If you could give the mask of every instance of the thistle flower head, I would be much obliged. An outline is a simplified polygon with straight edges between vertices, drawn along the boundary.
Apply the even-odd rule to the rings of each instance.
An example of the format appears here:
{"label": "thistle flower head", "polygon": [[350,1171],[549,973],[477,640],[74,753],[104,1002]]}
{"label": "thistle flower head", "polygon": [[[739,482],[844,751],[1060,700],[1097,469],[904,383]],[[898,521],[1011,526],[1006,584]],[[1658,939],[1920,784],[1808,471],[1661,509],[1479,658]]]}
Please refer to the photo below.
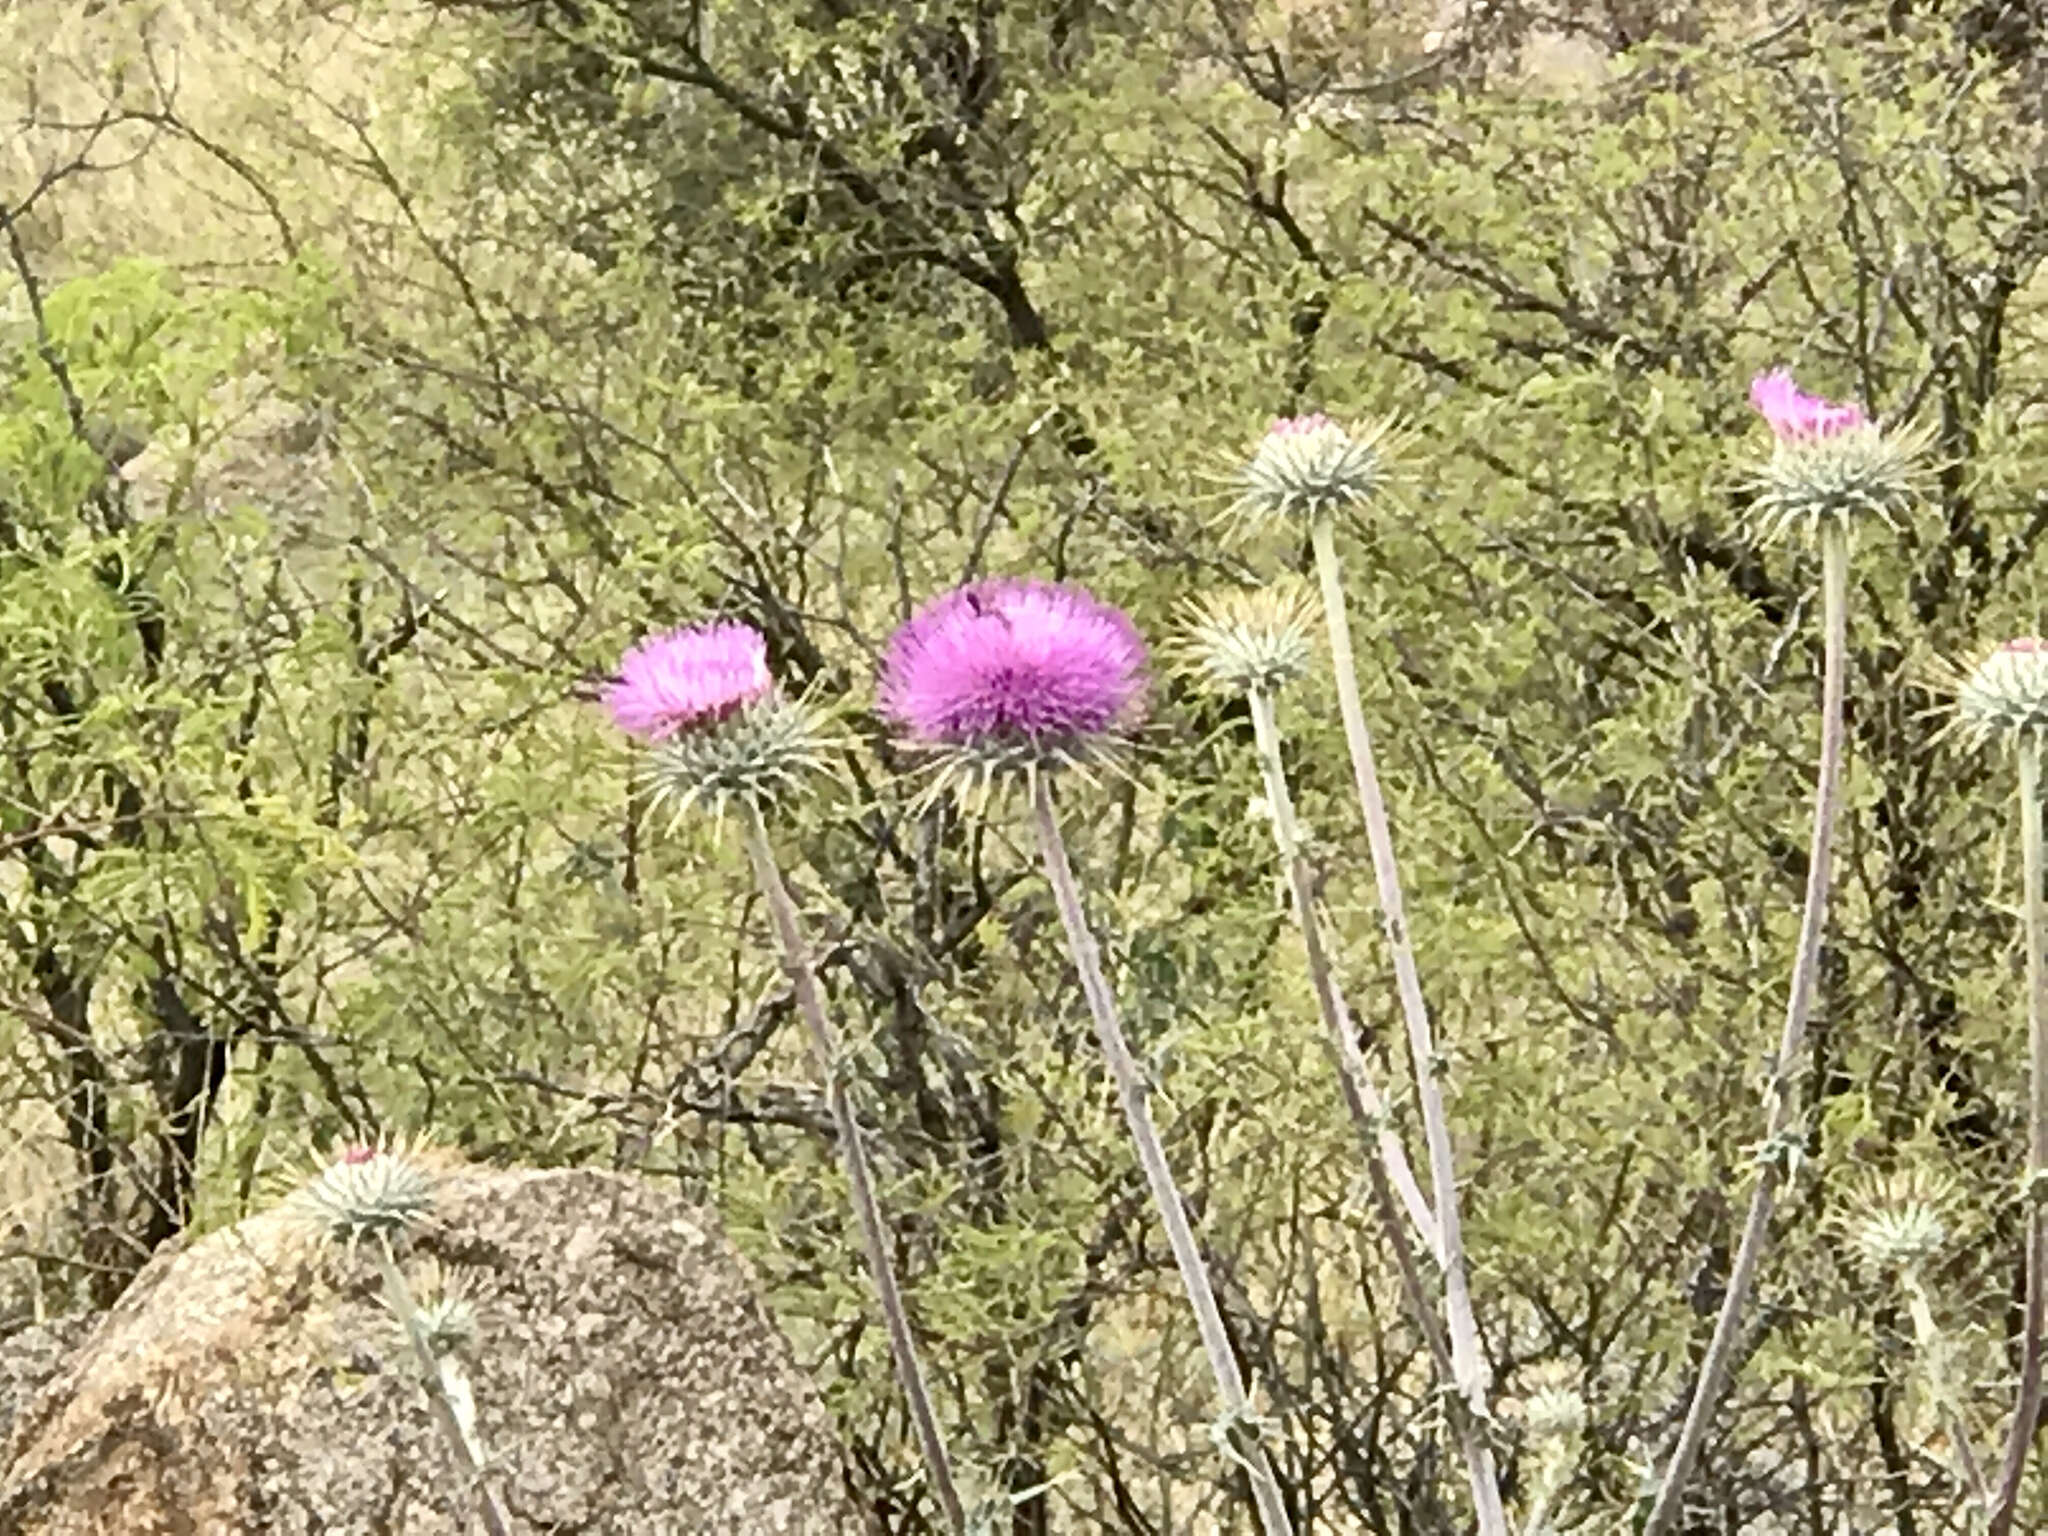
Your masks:
{"label": "thistle flower head", "polygon": [[2048,742],[2048,640],[2030,636],[2007,640],[1982,653],[1970,664],[1943,667],[1943,680],[1954,697],[1952,729],[1978,745],[1994,740]]}
{"label": "thistle flower head", "polygon": [[680,731],[718,721],[770,692],[774,685],[767,666],[765,639],[755,628],[736,622],[716,622],[678,628],[643,639],[626,653],[603,698],[616,724],[626,733],[649,742],[662,742]]}
{"label": "thistle flower head", "polygon": [[702,804],[720,815],[734,802],[764,807],[819,767],[830,742],[823,714],[806,703],[782,697],[768,670],[764,637],[754,628],[733,621],[682,627],[645,639],[627,652],[604,698],[615,723],[626,733],[648,743],[653,804],[672,807],[676,816]]}
{"label": "thistle flower head", "polygon": [[473,1346],[480,1332],[477,1311],[460,1276],[439,1263],[430,1263],[417,1277],[413,1287],[414,1319],[425,1342],[437,1357],[464,1352]]}
{"label": "thistle flower head", "polygon": [[1789,370],[1779,368],[1754,377],[1750,391],[1751,404],[1761,413],[1780,443],[1795,443],[1824,438],[1867,424],[1861,406],[1836,404],[1801,392]]}
{"label": "thistle flower head", "polygon": [[433,1175],[405,1149],[358,1143],[340,1148],[329,1163],[292,1195],[286,1205],[292,1216],[335,1242],[348,1244],[373,1235],[399,1240],[430,1215],[436,1191]]}
{"label": "thistle flower head", "polygon": [[1573,1439],[1582,1432],[1589,1419],[1589,1406],[1579,1386],[1579,1372],[1566,1361],[1548,1361],[1530,1368],[1522,1375],[1520,1395],[1514,1400],[1517,1414],[1532,1439],[1539,1442]]}
{"label": "thistle flower head", "polygon": [[1872,516],[1893,527],[1910,506],[1918,487],[1920,462],[1929,440],[1922,432],[1883,430],[1868,420],[1860,406],[1835,404],[1800,392],[1788,371],[1780,369],[1758,376],[1751,385],[1751,400],[1775,436],[1772,456],[1754,473],[1755,510],[1767,537],[1801,525],[1813,531],[1830,524],[1846,527]]}
{"label": "thistle flower head", "polygon": [[1840,1222],[1865,1273],[1873,1279],[1892,1274],[1914,1275],[1939,1256],[1949,1240],[1957,1188],[1946,1176],[1910,1168],[1868,1176],[1848,1201]]}
{"label": "thistle flower head", "polygon": [[1307,674],[1313,658],[1316,609],[1306,590],[1293,582],[1256,589],[1237,589],[1196,597],[1186,608],[1183,637],[1176,649],[1180,667],[1214,692],[1232,697],[1256,692],[1271,695]]}
{"label": "thistle flower head", "polygon": [[892,636],[884,656],[878,687],[880,709],[914,745],[938,752],[951,765],[988,780],[1010,771],[1077,764],[1100,757],[1140,721],[1146,692],[1146,646],[1128,616],[1080,588],[1026,580],[996,579],[961,587],[926,604]]}
{"label": "thistle flower head", "polygon": [[1249,523],[1298,516],[1312,521],[1372,499],[1390,479],[1387,451],[1393,434],[1390,422],[1348,428],[1321,414],[1279,419],[1273,424],[1237,476],[1237,497],[1232,510]]}

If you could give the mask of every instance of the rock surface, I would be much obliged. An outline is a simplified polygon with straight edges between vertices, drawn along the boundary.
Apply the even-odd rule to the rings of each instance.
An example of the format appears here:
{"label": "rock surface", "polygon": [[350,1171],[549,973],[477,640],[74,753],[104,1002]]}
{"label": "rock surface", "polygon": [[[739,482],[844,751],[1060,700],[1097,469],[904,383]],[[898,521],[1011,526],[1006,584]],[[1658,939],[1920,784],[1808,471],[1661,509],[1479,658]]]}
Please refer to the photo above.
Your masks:
{"label": "rock surface", "polygon": [[[411,1276],[442,1267],[474,1305],[481,1335],[464,1362],[475,1391],[479,1427],[515,1531],[590,1536],[859,1536],[866,1529],[845,1492],[840,1450],[813,1389],[759,1304],[748,1267],[692,1206],[636,1178],[599,1172],[461,1169],[443,1177],[433,1218],[403,1260]],[[366,1254],[344,1254],[273,1211],[154,1259],[118,1305],[50,1372],[62,1338],[1,1347],[21,1395],[0,1421],[0,1536],[451,1536],[477,1527]]]}

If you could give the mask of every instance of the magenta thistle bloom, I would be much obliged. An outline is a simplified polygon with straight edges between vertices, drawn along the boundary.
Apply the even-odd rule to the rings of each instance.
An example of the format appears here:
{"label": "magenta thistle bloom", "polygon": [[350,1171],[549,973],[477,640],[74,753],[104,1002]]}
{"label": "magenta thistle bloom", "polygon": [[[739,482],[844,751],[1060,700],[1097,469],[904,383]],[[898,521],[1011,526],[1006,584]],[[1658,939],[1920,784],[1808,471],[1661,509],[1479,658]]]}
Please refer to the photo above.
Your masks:
{"label": "magenta thistle bloom", "polygon": [[772,687],[763,635],[750,626],[733,621],[682,627],[644,639],[624,655],[617,675],[604,692],[604,702],[620,729],[644,741],[659,742],[688,727],[721,720],[744,705],[767,696]]}
{"label": "magenta thistle bloom", "polygon": [[1271,425],[1268,435],[1274,437],[1292,437],[1307,436],[1336,425],[1325,413],[1314,413],[1301,416],[1278,418]]}
{"label": "magenta thistle bloom", "polygon": [[1799,442],[1830,437],[1868,423],[1862,408],[1854,404],[1838,404],[1801,392],[1789,371],[1782,368],[1755,376],[1750,389],[1750,400],[1781,442]]}
{"label": "magenta thistle bloom", "polygon": [[1146,645],[1127,615],[1078,588],[1035,581],[998,579],[974,583],[930,601],[894,634],[884,657],[879,686],[880,709],[919,743],[930,746],[1064,746],[1135,725],[1145,694]]}

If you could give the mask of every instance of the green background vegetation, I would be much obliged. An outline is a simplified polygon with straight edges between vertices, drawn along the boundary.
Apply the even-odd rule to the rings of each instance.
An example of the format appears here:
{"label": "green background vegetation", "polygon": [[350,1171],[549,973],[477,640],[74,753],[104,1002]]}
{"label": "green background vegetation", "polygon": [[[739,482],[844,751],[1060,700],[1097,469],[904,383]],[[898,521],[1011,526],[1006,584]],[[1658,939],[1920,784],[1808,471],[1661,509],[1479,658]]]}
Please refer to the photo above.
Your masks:
{"label": "green background vegetation", "polygon": [[[735,842],[707,825],[644,826],[593,687],[637,634],[716,610],[760,625],[782,677],[849,707],[856,743],[779,831],[846,1031],[931,1370],[961,1459],[1018,1494],[1016,1533],[1248,1530],[1242,1484],[1210,1448],[1208,1383],[1015,811],[913,803],[917,787],[865,714],[876,648],[913,599],[979,571],[1084,580],[1162,638],[1188,593],[1299,564],[1285,530],[1252,547],[1227,538],[1219,482],[1274,414],[1305,408],[1404,420],[1403,483],[1347,536],[1351,594],[1426,983],[1447,1048],[1480,1319],[1504,1394],[1505,1470],[1525,1485],[1513,1400],[1555,1376],[1592,1403],[1561,1520],[1613,1530],[1673,1429],[1740,1212],[1803,879],[1818,659],[1816,563],[1747,532],[1741,475],[1764,441],[1743,397],[1752,372],[1788,360],[1812,388],[1932,425],[1942,466],[1909,526],[1860,532],[1854,561],[1848,810],[1811,1061],[1811,1133],[1690,1528],[1721,1533],[1960,1530],[1959,1498],[1898,1295],[1853,1264],[1840,1217],[1869,1170],[1920,1168],[1958,1181],[1961,1215],[1934,1288],[1985,1450],[2007,1405],[2023,1047],[2007,767],[1935,739],[1929,661],[2039,626],[2047,142],[2022,6],[1826,4],[1783,16],[1618,3],[1548,19],[1505,6],[1462,24],[1348,0],[782,0],[109,4],[90,16],[31,0],[0,24],[0,1116],[0,1310],[16,1319],[110,1300],[157,1244],[260,1205],[335,1137],[425,1131],[475,1159],[633,1166],[716,1205],[839,1417],[861,1495],[894,1532],[936,1530],[871,1316],[819,1097]],[[1075,854],[1305,1532],[1460,1530],[1462,1479],[1374,1231],[1268,850],[1247,718],[1163,679],[1135,783],[1068,792]],[[1394,1083],[1401,1039],[1332,696],[1312,681],[1282,707],[1351,996]]]}

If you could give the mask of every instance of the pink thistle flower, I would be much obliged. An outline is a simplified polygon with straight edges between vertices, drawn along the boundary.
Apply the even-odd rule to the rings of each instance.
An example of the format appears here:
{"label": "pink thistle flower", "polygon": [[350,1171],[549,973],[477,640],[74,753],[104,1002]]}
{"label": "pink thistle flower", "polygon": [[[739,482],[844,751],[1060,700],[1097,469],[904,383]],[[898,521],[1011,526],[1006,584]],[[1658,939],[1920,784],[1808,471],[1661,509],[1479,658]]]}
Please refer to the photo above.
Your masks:
{"label": "pink thistle flower", "polygon": [[1269,429],[1268,436],[1282,437],[1306,436],[1337,425],[1323,412],[1293,417],[1276,418]]}
{"label": "pink thistle flower", "polygon": [[617,726],[628,734],[650,742],[661,742],[683,729],[721,720],[745,705],[766,696],[773,688],[763,636],[750,626],[732,621],[682,627],[646,638],[627,652],[602,697]]}
{"label": "pink thistle flower", "polygon": [[1781,368],[1754,377],[1749,398],[1781,442],[1791,443],[1826,438],[1868,424],[1862,408],[1854,404],[1838,404],[1801,392],[1789,371]]}
{"label": "pink thistle flower", "polygon": [[1094,736],[1130,727],[1143,709],[1147,655],[1143,640],[1127,616],[1081,589],[1036,581],[997,579],[970,584],[927,603],[893,635],[884,658],[878,692],[881,711],[921,744],[961,746]]}

